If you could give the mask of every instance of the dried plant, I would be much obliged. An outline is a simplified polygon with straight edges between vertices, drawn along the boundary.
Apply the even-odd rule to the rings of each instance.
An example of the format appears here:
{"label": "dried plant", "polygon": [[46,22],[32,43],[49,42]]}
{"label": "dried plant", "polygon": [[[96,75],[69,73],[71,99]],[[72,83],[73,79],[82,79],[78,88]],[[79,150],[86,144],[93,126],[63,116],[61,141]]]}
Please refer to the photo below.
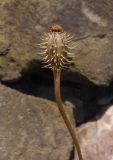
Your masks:
{"label": "dried plant", "polygon": [[62,68],[67,67],[69,66],[72,61],[72,57],[74,56],[74,53],[69,52],[73,49],[72,38],[70,35],[63,31],[62,27],[59,25],[52,25],[49,32],[44,34],[42,38],[42,43],[40,44],[40,48],[42,48],[42,53],[39,54],[41,54],[44,65],[44,67],[51,68],[53,72],[54,78],[54,86],[56,101],[58,108],[65,123],[72,138],[78,154],[79,160],[83,160],[80,147],[77,138],[76,133],[69,120],[68,121],[68,117],[62,104],[61,92],[60,85],[60,80],[61,72]]}

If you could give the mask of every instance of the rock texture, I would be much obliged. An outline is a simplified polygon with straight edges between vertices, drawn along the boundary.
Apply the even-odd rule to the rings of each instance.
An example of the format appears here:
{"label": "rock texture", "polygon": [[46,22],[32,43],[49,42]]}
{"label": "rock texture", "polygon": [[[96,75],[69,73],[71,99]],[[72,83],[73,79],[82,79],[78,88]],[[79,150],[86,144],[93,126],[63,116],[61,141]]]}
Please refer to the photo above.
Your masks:
{"label": "rock texture", "polygon": [[[3,85],[0,85],[0,145],[0,160],[10,160],[14,159],[25,160],[38,160],[36,159],[45,160],[75,160],[71,138],[63,121],[56,106],[53,102],[36,97],[31,96],[17,91],[7,87]],[[113,150],[113,117],[112,119],[113,111],[113,106],[110,107],[103,111],[101,115],[97,114],[93,122],[88,122],[79,127],[78,128],[78,134],[79,140],[82,150],[84,160],[112,160]],[[68,112],[72,120],[72,111],[68,107]],[[106,99],[99,101],[99,103],[105,105]],[[66,105],[70,106],[69,102],[66,102]],[[80,102],[76,103],[80,108]],[[82,116],[81,112],[77,113]]]}
{"label": "rock texture", "polygon": [[69,160],[71,156],[72,146],[70,135],[68,134],[67,129],[59,113],[57,108],[54,103],[51,102],[40,98],[35,98],[31,96],[22,94],[22,93],[16,91],[2,85],[0,85],[0,141],[0,160],[17,160],[15,159],[22,160]]}
{"label": "rock texture", "polygon": [[81,126],[79,134],[81,141],[82,150],[84,154],[84,159],[87,160],[112,160],[113,158],[113,115],[113,106],[111,106],[99,120],[92,122],[90,122],[82,126]]}
{"label": "rock texture", "polygon": [[[48,26],[54,23],[57,23],[63,26],[66,31],[73,35],[75,44],[73,64],[70,68],[64,71],[62,76],[63,84],[62,90],[64,103],[74,108],[76,121],[79,126],[82,123],[90,120],[103,110],[103,108],[113,101],[113,91],[111,87],[113,83],[113,24],[112,20],[113,14],[113,0],[78,0],[80,1],[74,0],[57,0],[59,1],[51,0],[0,0],[0,81],[5,84],[22,92],[15,91],[0,84],[0,160],[37,160],[37,158],[40,160],[73,160],[74,158],[70,136],[69,135],[61,117],[54,103],[37,97],[41,97],[53,100],[53,85],[51,82],[52,77],[49,71],[41,68],[41,62],[38,54],[40,51],[39,45],[42,33],[48,31]],[[113,121],[112,115],[113,113],[113,107],[110,107],[98,121],[89,122],[78,128],[84,159],[85,160],[113,160]]]}
{"label": "rock texture", "polygon": [[54,23],[57,23],[62,25],[66,31],[70,32],[74,37],[74,41],[79,40],[79,44],[73,52],[75,53],[74,65],[65,73],[64,79],[83,83],[87,82],[92,83],[98,85],[108,85],[112,82],[113,78],[113,70],[112,72],[113,64],[113,49],[112,45],[113,41],[113,33],[112,35],[113,27],[112,19],[113,15],[113,2],[110,0],[97,0],[93,1],[87,0],[88,1],[82,0],[79,1],[75,0],[65,1],[61,0],[57,1],[49,0],[50,1],[44,0],[25,0],[24,2],[21,0],[0,0],[0,12],[1,16],[0,21],[0,54],[1,52],[0,61],[0,80],[8,80],[15,79],[21,76],[23,72],[33,73],[47,76],[44,71],[46,70],[41,70],[40,58],[38,54],[40,51],[37,45],[40,41],[41,34],[48,30],[48,26]]}

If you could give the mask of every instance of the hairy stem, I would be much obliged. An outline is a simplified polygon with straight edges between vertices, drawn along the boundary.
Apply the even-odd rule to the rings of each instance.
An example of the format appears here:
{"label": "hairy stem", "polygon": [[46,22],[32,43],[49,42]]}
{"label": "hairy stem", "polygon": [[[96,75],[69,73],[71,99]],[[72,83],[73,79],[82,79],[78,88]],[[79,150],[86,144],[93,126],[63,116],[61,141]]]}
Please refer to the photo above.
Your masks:
{"label": "hairy stem", "polygon": [[76,148],[76,150],[78,154],[79,160],[83,160],[82,154],[81,151],[77,138],[75,131],[72,126],[69,120],[68,119],[67,115],[64,108],[62,104],[61,94],[60,83],[60,79],[61,71],[59,70],[55,70],[57,69],[53,70],[54,78],[54,82],[55,96],[57,105],[63,119],[66,125],[71,136],[73,140],[74,145]]}

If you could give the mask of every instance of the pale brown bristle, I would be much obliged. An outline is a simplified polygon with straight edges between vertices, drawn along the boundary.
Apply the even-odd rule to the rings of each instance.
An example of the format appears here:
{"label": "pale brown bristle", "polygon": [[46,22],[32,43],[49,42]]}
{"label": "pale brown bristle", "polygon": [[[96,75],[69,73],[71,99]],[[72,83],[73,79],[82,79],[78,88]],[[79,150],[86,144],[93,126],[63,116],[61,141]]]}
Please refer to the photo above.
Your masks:
{"label": "pale brown bristle", "polygon": [[[44,35],[43,38],[41,45],[40,43],[40,48],[42,48],[43,52],[41,53],[43,57],[42,61],[46,64],[48,65],[44,65],[44,67],[48,67],[54,69],[60,69],[66,66],[67,65],[69,65],[72,61],[70,60],[73,56],[75,54],[71,53],[70,54],[72,39],[71,41],[72,37],[71,36],[64,32],[63,32],[62,27],[61,27],[58,25],[54,25],[51,27],[51,31],[53,32],[50,32]],[[62,32],[60,32],[61,30]]]}

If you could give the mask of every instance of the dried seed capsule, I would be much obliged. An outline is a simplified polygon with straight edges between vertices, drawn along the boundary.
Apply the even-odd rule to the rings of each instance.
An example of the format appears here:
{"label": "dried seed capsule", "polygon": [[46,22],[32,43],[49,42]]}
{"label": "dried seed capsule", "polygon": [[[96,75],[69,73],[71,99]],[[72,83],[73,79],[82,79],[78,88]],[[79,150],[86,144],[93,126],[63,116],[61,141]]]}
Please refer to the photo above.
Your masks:
{"label": "dried seed capsule", "polygon": [[[40,43],[40,48],[45,49],[46,49],[46,53],[44,49],[42,52],[44,62],[47,62],[48,66],[52,68],[54,70],[63,68],[63,66],[69,65],[69,63],[73,62],[69,59],[73,57],[74,53],[71,53],[70,55],[70,48],[72,40],[71,41],[72,37],[70,35],[65,32],[63,32],[63,30],[61,26],[59,25],[54,25],[50,26],[50,31],[46,34],[43,35],[43,39],[41,45]],[[69,49],[68,47],[69,45]]]}

